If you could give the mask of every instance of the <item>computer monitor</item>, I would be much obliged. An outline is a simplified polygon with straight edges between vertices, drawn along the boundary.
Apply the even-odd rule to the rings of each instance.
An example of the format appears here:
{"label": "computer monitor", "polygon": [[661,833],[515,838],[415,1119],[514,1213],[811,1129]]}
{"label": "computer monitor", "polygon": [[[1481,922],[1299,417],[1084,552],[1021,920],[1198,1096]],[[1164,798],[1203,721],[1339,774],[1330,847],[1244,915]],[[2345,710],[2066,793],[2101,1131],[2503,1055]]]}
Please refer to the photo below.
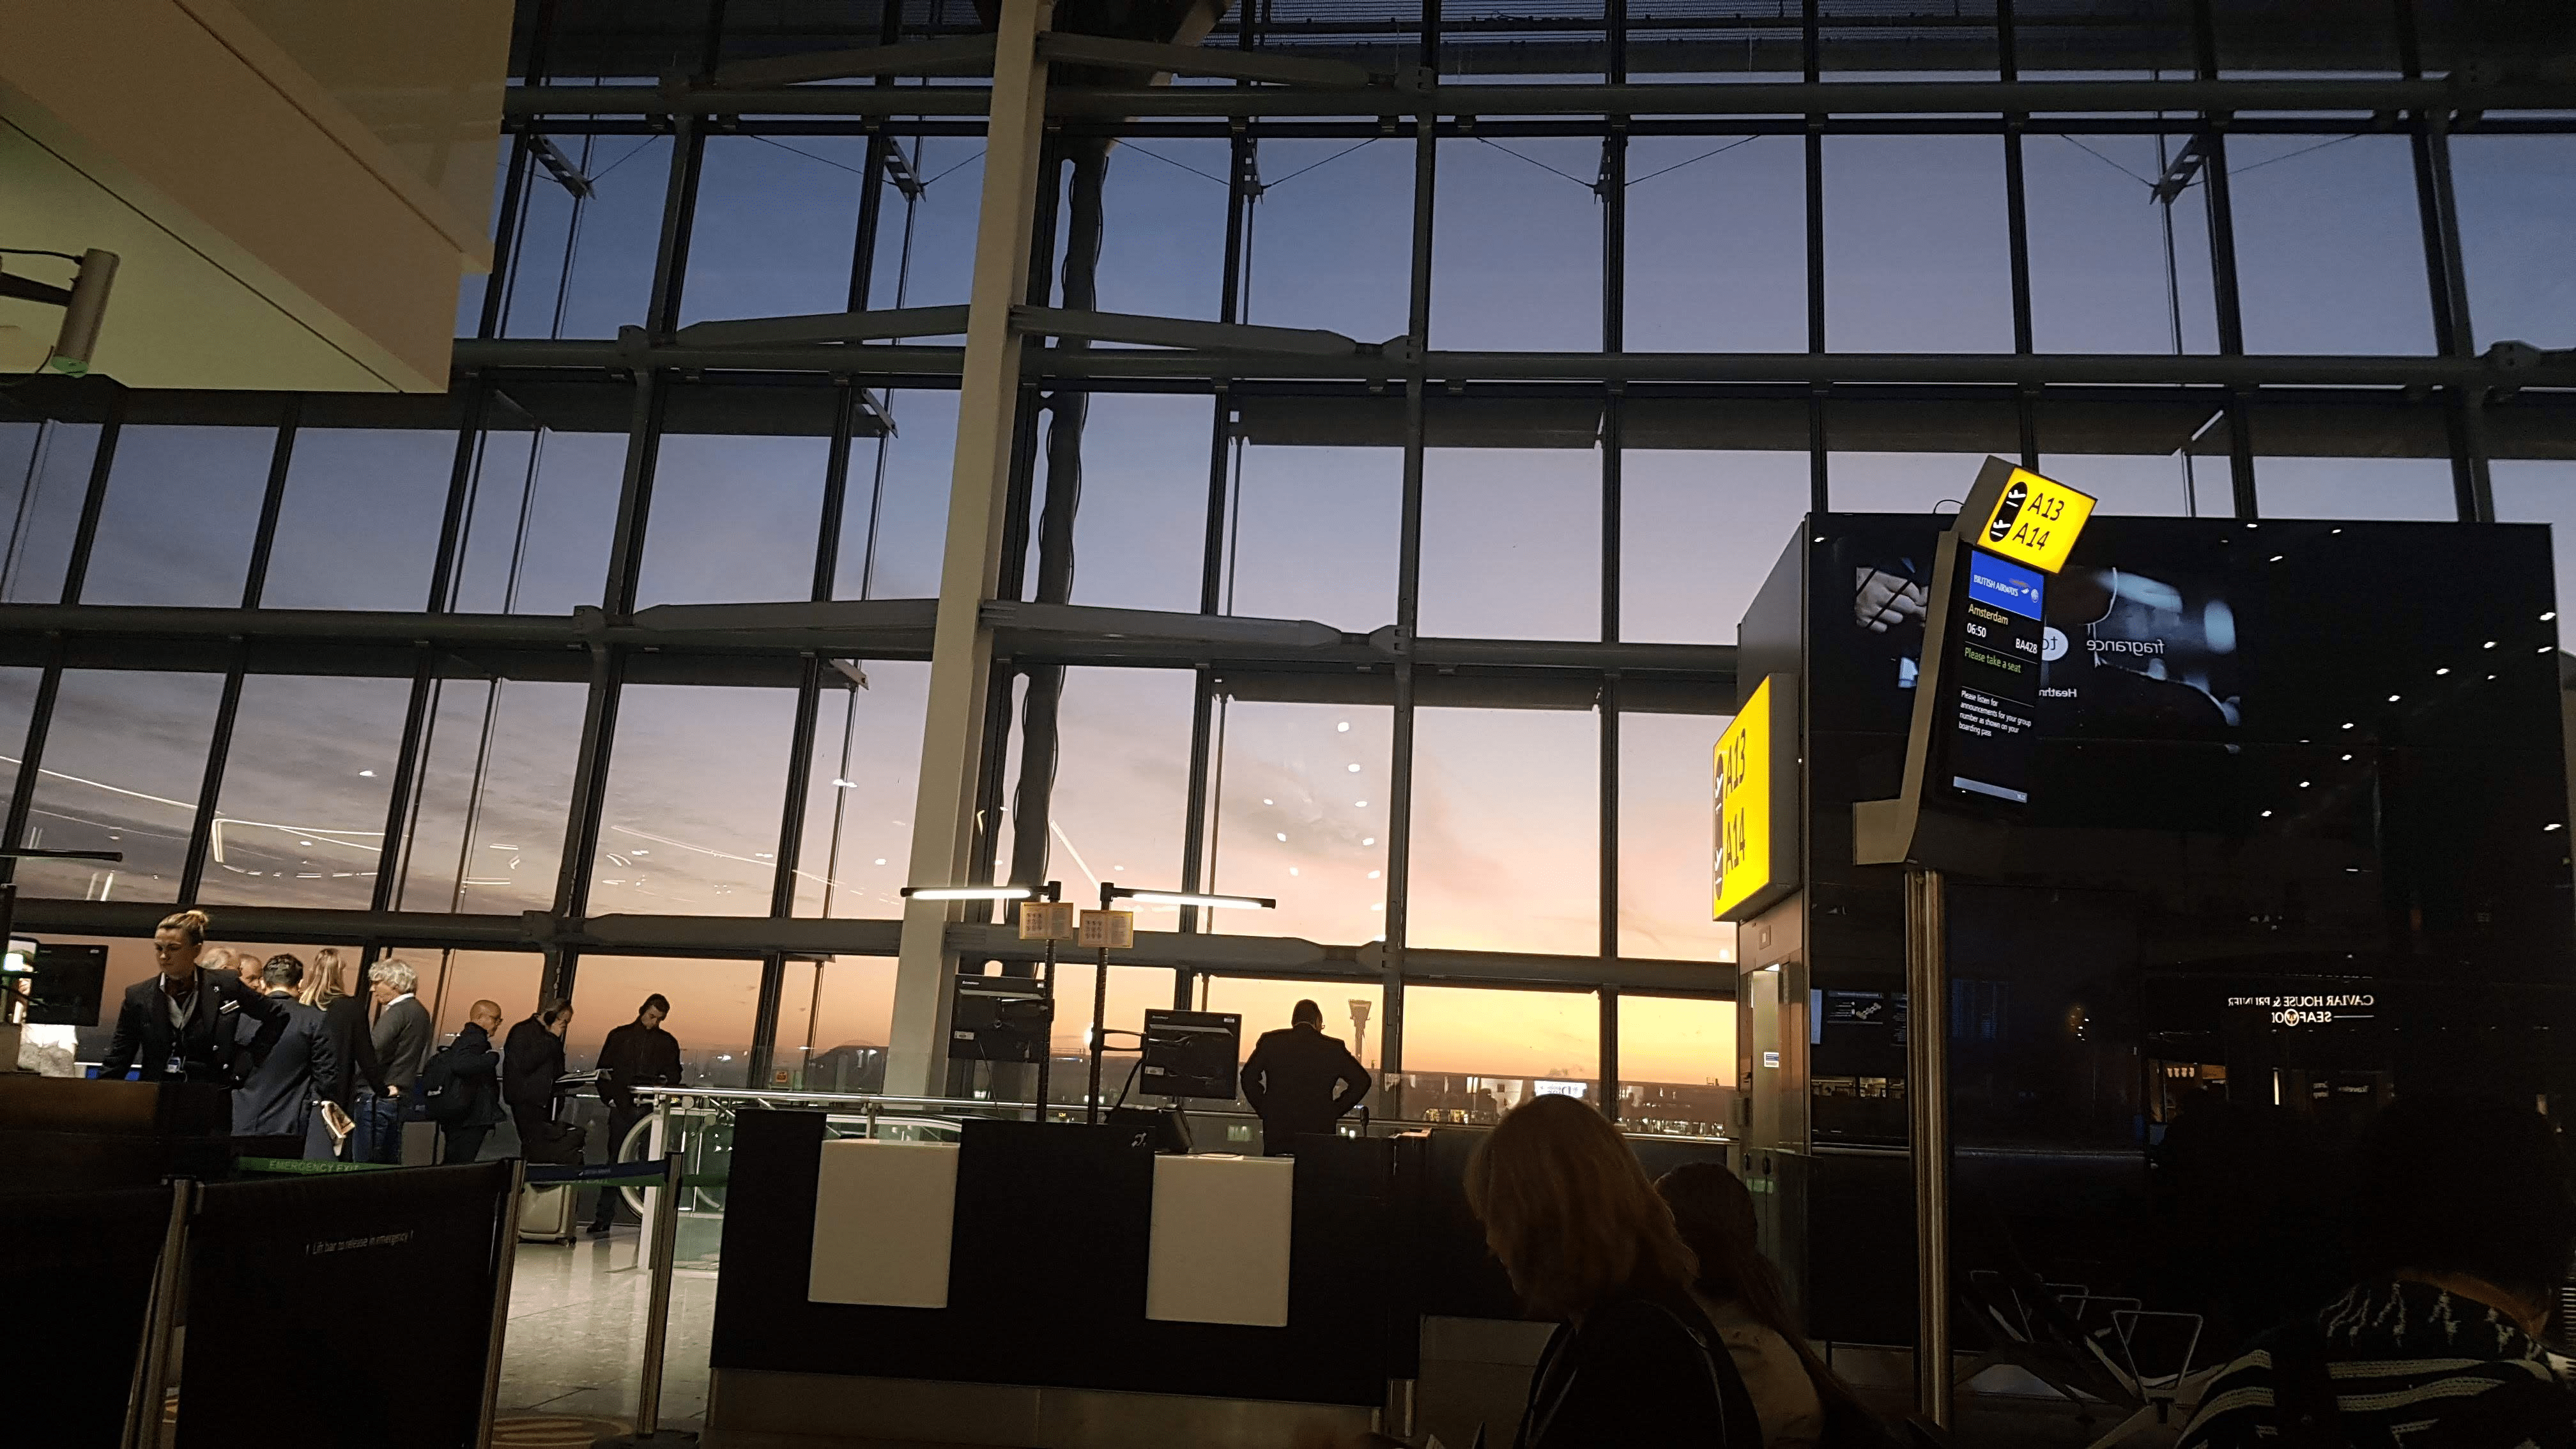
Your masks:
{"label": "computer monitor", "polygon": [[[27,1021],[31,1024],[87,1027],[98,1023],[102,1006],[108,949],[105,945],[36,944],[26,985],[29,998]],[[18,946],[32,943],[12,942],[10,955],[16,957]]]}
{"label": "computer monitor", "polygon": [[1241,1014],[1149,1009],[1146,1013],[1140,1083],[1143,1091],[1168,1097],[1233,1098],[1237,1092],[1241,1029]]}
{"label": "computer monitor", "polygon": [[951,1059],[1030,1063],[1040,1062],[1048,1049],[1053,1007],[1037,979],[1023,977],[961,974],[955,978],[950,1047]]}

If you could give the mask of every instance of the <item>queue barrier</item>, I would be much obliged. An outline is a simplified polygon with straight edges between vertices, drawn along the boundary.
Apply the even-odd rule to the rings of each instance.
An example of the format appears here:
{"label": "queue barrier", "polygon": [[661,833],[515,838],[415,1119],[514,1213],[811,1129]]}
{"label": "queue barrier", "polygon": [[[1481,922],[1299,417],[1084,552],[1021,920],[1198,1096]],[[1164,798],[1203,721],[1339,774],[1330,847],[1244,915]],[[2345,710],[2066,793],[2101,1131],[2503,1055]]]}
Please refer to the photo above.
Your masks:
{"label": "queue barrier", "polygon": [[[416,1170],[400,1182],[370,1175],[370,1165],[245,1159],[262,1178],[224,1182],[176,1176],[160,1188],[0,1196],[0,1227],[21,1250],[0,1258],[0,1288],[9,1302],[41,1304],[58,1325],[46,1353],[47,1392],[22,1401],[34,1442],[157,1449],[174,1379],[190,1449],[356,1441],[398,1449],[488,1448],[497,1396],[516,1232],[519,1174],[515,1161]],[[373,1337],[324,1335],[306,1344],[306,1392],[282,1398],[240,1372],[236,1344],[272,1337],[278,1321],[328,1322],[358,1301],[409,1302],[404,1374],[386,1375]]]}

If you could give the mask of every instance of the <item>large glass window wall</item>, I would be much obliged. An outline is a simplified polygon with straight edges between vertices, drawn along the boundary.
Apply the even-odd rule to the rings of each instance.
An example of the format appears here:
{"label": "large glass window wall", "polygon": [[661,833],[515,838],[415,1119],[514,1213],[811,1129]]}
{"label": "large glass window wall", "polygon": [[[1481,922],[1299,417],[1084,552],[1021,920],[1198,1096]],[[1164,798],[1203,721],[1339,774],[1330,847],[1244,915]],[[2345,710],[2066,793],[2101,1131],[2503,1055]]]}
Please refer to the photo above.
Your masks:
{"label": "large glass window wall", "polygon": [[[1031,302],[1066,303],[1075,149],[1106,144],[1097,309],[1425,341],[1368,372],[1216,357],[1033,378],[1001,532],[1006,600],[1066,577],[1071,604],[1159,614],[1192,648],[1140,649],[1140,617],[1001,650],[991,675],[974,843],[979,874],[1248,891],[1281,903],[1253,916],[1154,912],[1148,932],[1260,937],[1266,973],[1180,960],[1112,968],[1113,1026],[1182,995],[1265,1023],[1312,995],[1404,1089],[1403,1110],[1471,1118],[1545,1086],[1601,1096],[1638,1124],[1699,1131],[1733,1074],[1733,932],[1706,919],[1708,750],[1732,705],[1736,620],[1809,511],[1939,511],[1992,452],[2059,469],[2126,514],[2566,519],[2565,394],[2544,382],[2492,389],[2460,370],[2499,340],[2562,346],[2569,119],[2248,109],[2219,130],[2189,110],[1623,115],[1610,103],[1510,116],[1071,119],[1056,132]],[[958,407],[953,364],[716,368],[527,350],[712,319],[961,304],[969,294],[984,145],[979,118],[744,115],[695,129],[567,109],[525,125],[499,180],[498,270],[461,305],[459,385],[436,401],[121,393],[102,381],[0,391],[1,602],[154,607],[159,633],[54,644],[61,621],[0,624],[0,724],[16,845],[121,850],[123,862],[21,867],[30,920],[130,947],[151,910],[186,901],[251,912],[277,941],[348,939],[350,913],[401,911],[404,936],[353,949],[442,962],[442,1026],[480,993],[516,1016],[569,985],[589,1043],[650,988],[683,1000],[705,1081],[857,1088],[882,1082],[930,667],[916,609],[940,589]],[[1467,80],[2162,78],[2195,65],[2188,7],[2137,7],[2085,27],[1976,11],[1903,35],[1848,6],[1705,38],[1556,10],[1524,36],[1505,6],[1433,40],[1401,22],[1337,40],[1259,6],[1229,14],[1209,44],[1296,54],[1322,44]],[[2207,48],[2227,75],[2394,76],[2408,48],[2375,31],[2299,67],[2264,33],[2222,27]],[[1049,432],[1080,415],[1081,497],[1050,460]],[[964,12],[914,11],[903,38],[955,32]]]}

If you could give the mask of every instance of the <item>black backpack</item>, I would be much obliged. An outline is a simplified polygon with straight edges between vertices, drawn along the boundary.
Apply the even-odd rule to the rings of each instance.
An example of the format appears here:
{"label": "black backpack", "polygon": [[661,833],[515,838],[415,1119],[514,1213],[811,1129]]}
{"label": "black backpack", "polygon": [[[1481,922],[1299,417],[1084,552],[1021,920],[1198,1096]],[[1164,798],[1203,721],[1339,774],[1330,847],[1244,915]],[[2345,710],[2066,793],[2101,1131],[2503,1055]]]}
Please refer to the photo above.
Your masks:
{"label": "black backpack", "polygon": [[471,1112],[473,1094],[471,1088],[456,1071],[450,1055],[456,1048],[452,1045],[432,1055],[424,1065],[416,1083],[424,1115],[430,1120],[445,1125],[460,1125]]}

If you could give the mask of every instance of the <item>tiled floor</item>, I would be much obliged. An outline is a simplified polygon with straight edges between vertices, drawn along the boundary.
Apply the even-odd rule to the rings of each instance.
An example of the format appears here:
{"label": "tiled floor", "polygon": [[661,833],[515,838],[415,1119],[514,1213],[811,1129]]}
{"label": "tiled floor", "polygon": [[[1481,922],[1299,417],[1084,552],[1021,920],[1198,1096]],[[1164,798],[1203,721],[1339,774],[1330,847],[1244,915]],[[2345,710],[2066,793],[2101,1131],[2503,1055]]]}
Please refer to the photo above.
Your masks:
{"label": "tiled floor", "polygon": [[[521,1244],[515,1269],[499,1405],[502,1414],[541,1413],[630,1420],[636,1409],[648,1309],[649,1277],[638,1265],[639,1232],[629,1224],[603,1239],[583,1239],[571,1245]],[[691,1428],[704,1417],[715,1274],[711,1271],[685,1268],[675,1271],[660,1416],[663,1427]]]}

